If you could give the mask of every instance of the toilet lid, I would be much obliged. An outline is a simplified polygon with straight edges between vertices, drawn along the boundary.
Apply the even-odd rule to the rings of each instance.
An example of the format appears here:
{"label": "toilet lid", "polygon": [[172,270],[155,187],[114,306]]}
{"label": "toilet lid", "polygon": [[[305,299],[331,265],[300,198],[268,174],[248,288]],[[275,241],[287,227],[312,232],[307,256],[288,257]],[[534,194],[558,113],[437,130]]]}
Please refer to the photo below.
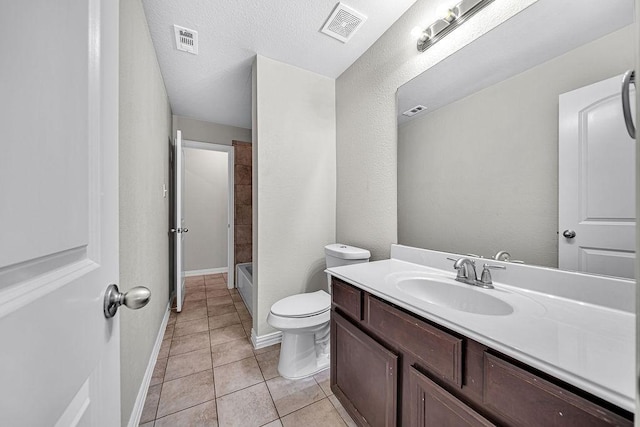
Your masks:
{"label": "toilet lid", "polygon": [[306,293],[289,296],[275,303],[271,308],[271,312],[277,316],[288,317],[307,317],[319,314],[330,310],[331,298],[327,292],[321,290],[311,293]]}

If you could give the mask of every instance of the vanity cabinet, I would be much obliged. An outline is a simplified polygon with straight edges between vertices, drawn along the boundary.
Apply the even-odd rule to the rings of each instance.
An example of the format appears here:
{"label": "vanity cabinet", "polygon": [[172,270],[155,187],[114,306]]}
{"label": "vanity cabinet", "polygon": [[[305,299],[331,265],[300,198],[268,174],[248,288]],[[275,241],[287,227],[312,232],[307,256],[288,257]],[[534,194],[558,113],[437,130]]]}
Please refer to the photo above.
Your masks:
{"label": "vanity cabinet", "polygon": [[331,389],[358,425],[364,426],[516,426],[633,426],[633,415],[459,334],[411,313],[336,278],[332,278],[331,345]]}

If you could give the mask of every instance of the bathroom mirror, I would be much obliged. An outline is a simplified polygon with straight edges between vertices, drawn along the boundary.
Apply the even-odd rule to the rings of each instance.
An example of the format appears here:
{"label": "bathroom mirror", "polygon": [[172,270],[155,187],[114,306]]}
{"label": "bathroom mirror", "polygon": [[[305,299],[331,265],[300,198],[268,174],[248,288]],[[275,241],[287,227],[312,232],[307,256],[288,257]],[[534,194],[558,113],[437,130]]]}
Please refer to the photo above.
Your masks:
{"label": "bathroom mirror", "polygon": [[[572,240],[561,236],[567,224],[559,224],[559,209],[565,209],[569,199],[576,199],[585,206],[585,195],[567,197],[559,188],[559,176],[578,173],[566,170],[576,165],[570,161],[559,162],[559,96],[622,74],[634,66],[634,0],[539,0],[398,89],[398,239],[400,244],[462,254],[477,254],[488,258],[500,251],[508,251],[513,259],[530,264],[633,278],[635,246],[614,253],[593,249],[590,254],[579,242],[579,236]],[[609,200],[623,201],[627,206],[635,206],[634,163],[635,143],[629,138],[620,159],[632,170],[623,178],[625,185],[603,191]],[[559,262],[559,249],[564,243],[578,250],[578,268]],[[636,211],[632,207],[623,220],[626,236],[633,241]],[[401,114],[418,105],[427,106],[426,110],[411,117]],[[594,271],[580,266],[587,261],[599,265]],[[614,166],[603,174],[613,176],[619,168]],[[465,31],[463,25],[454,31]],[[586,157],[582,151],[576,157]],[[624,132],[623,121],[618,124]]]}

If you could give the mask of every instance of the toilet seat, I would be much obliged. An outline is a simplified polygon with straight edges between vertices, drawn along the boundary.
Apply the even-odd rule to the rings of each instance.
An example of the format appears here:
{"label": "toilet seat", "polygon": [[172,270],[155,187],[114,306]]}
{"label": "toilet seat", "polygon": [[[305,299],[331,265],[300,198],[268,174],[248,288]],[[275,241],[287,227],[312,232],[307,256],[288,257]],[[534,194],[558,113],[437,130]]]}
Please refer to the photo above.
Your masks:
{"label": "toilet seat", "polygon": [[[331,295],[323,290],[285,297],[273,304],[267,316],[267,324],[279,331],[268,334],[268,341],[274,341],[280,333],[282,338],[278,366],[278,371],[283,378],[290,379],[296,379],[308,377],[328,368],[330,360],[330,337]],[[370,257],[369,251],[341,244],[333,244],[325,246],[325,259],[327,268],[349,265],[368,261]],[[327,290],[331,289],[330,279],[327,275]]]}
{"label": "toilet seat", "polygon": [[275,303],[271,308],[271,314],[285,318],[303,318],[315,316],[329,311],[331,306],[331,298],[329,294],[322,290],[319,291],[294,295],[284,298]]}

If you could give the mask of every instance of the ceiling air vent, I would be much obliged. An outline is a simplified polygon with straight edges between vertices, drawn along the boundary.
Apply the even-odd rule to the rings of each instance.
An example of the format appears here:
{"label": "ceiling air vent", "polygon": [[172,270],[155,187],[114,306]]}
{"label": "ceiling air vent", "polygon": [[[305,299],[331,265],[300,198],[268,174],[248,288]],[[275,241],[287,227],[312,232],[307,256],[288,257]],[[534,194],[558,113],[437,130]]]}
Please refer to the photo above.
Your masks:
{"label": "ceiling air vent", "polygon": [[364,15],[341,3],[338,3],[324,25],[321,31],[323,33],[346,43],[367,19]]}
{"label": "ceiling air vent", "polygon": [[177,49],[183,51],[187,52],[198,55],[198,35],[197,31],[186,28],[176,25],[174,25],[174,29]]}
{"label": "ceiling air vent", "polygon": [[402,114],[406,116],[411,117],[427,109],[428,108],[422,105],[418,105],[414,107],[402,113]]}

